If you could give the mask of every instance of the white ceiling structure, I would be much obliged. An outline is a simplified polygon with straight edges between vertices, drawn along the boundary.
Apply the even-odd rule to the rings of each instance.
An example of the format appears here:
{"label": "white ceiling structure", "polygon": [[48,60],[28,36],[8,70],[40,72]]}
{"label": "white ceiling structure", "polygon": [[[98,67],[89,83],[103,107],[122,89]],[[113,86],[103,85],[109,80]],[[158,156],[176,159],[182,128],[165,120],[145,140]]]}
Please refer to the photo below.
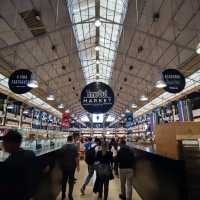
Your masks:
{"label": "white ceiling structure", "polygon": [[[163,93],[163,89],[154,89],[155,82],[160,79],[160,75],[161,71],[167,68],[177,68],[183,73],[188,76],[200,68],[200,59],[195,50],[200,39],[199,35],[200,31],[200,0],[195,0],[92,0],[0,0],[0,74],[8,77],[14,70],[23,68],[32,70],[36,75],[39,82],[39,87],[31,92],[45,102],[49,91],[55,93],[56,101],[52,102],[48,102],[51,106],[57,109],[57,105],[62,102],[65,106],[64,110],[69,108],[72,113],[80,116],[85,112],[80,103],[80,95],[81,91],[86,84],[95,81],[102,81],[109,84],[113,89],[116,97],[116,101],[111,113],[122,114],[133,102],[139,106],[133,111],[136,111],[149,102],[140,102],[139,97],[144,94],[148,96],[150,100],[154,99]],[[98,19],[102,22],[100,27],[95,27],[95,21]],[[95,50],[95,46],[99,46],[99,51]]]}

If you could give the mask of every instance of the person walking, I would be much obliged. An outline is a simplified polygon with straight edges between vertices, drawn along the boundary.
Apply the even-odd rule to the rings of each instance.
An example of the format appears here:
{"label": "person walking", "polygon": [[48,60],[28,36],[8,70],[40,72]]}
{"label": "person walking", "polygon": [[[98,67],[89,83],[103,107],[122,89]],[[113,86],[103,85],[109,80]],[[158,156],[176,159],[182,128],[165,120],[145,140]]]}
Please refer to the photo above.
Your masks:
{"label": "person walking", "polygon": [[34,197],[39,181],[39,169],[36,156],[35,156],[34,152],[29,150],[25,150],[21,148],[22,137],[20,133],[16,130],[9,130],[7,134],[3,138],[3,144],[4,150],[10,154],[8,158],[3,162],[1,163],[0,168],[0,198],[6,200],[29,200]]}
{"label": "person walking", "polygon": [[113,144],[111,148],[111,151],[113,155],[113,160],[114,166],[113,167],[115,175],[118,176],[119,175],[118,170],[118,162],[117,158],[118,146],[117,142]]}
{"label": "person walking", "polygon": [[85,159],[86,163],[88,166],[88,174],[81,188],[81,195],[85,195],[85,191],[86,187],[89,183],[94,174],[94,164],[96,156],[96,150],[95,152],[96,144],[91,144],[91,146],[87,151],[86,149],[85,155]]}
{"label": "person walking", "polygon": [[104,192],[104,196],[103,199],[106,200],[107,200],[108,196],[109,186],[109,181],[114,178],[112,174],[112,170],[111,166],[112,160],[112,153],[113,152],[109,151],[109,147],[107,143],[104,141],[103,140],[102,146],[102,150],[98,151],[96,157],[96,163],[98,163],[96,169],[97,176],[96,179],[94,186],[94,190],[92,190],[96,193],[97,192],[99,193],[98,198],[101,199]]}
{"label": "person walking", "polygon": [[75,179],[74,177],[75,173],[75,170],[79,171],[80,170],[79,165],[79,152],[77,147],[76,144],[73,143],[73,138],[72,136],[68,136],[67,140],[67,144],[64,145],[61,149],[59,153],[59,162],[62,173],[62,200],[64,200],[66,196],[66,186],[68,181],[69,188],[68,192],[69,190],[68,196],[69,200],[73,200],[73,191]]}
{"label": "person walking", "polygon": [[121,194],[119,194],[119,197],[124,200],[132,200],[132,190],[133,174],[134,158],[134,154],[133,152],[127,144],[126,146],[126,142],[123,138],[120,143],[120,148],[117,155],[117,159],[119,163],[119,168],[121,187]]}

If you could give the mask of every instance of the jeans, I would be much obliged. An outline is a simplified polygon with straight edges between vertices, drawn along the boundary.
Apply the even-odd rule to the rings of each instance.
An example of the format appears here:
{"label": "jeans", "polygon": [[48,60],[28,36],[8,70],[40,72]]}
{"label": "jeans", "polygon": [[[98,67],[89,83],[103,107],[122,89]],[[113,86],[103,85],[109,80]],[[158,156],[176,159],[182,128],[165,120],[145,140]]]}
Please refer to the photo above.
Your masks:
{"label": "jeans", "polygon": [[132,168],[128,168],[126,169],[122,169],[118,170],[120,171],[120,176],[121,188],[121,192],[124,197],[125,195],[127,200],[132,200],[132,195],[133,179],[133,170]]}
{"label": "jeans", "polygon": [[69,196],[72,196],[74,185],[74,180],[75,168],[71,169],[68,169],[62,170],[62,195],[64,198],[66,191],[66,187],[68,181],[69,189]]}
{"label": "jeans", "polygon": [[94,165],[88,165],[88,175],[85,180],[84,184],[83,184],[82,188],[84,191],[87,185],[88,185],[90,181],[93,176],[94,172]]}

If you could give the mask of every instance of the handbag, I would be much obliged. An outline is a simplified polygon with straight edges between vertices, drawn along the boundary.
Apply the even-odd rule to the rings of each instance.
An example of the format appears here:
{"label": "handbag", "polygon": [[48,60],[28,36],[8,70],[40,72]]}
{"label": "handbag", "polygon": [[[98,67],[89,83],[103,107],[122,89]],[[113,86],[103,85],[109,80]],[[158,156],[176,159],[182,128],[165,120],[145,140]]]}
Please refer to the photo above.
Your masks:
{"label": "handbag", "polygon": [[112,171],[111,166],[107,164],[103,164],[99,163],[101,164],[96,165],[95,169],[96,167],[97,176],[102,180],[108,179],[111,180],[114,178]]}

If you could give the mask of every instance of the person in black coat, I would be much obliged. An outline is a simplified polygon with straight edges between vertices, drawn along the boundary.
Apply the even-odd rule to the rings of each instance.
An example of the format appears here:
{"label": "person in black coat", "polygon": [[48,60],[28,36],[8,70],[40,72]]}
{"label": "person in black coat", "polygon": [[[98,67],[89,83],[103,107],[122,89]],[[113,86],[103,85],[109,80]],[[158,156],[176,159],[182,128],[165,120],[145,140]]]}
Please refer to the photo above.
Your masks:
{"label": "person in black coat", "polygon": [[111,150],[110,152],[109,149],[108,144],[105,142],[103,142],[102,145],[102,150],[98,151],[96,156],[96,160],[97,166],[96,171],[97,175],[93,191],[96,193],[98,192],[99,194],[98,196],[101,200],[102,196],[102,195],[104,191],[104,200],[107,200],[108,196],[109,186],[109,181],[113,178],[112,173],[111,164],[113,159],[112,154]]}

